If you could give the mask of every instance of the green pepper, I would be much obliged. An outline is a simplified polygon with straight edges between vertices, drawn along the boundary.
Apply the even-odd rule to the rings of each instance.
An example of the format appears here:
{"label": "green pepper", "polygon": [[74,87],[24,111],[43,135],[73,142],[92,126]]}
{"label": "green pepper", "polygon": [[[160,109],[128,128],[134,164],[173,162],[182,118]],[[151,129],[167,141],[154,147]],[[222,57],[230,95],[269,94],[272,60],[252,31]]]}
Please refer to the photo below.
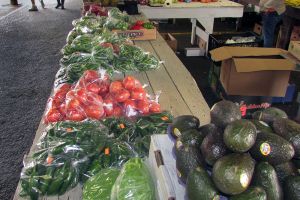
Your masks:
{"label": "green pepper", "polygon": [[76,170],[72,167],[71,167],[68,173],[65,173],[66,176],[64,177],[64,181],[59,191],[59,195],[61,195],[65,193],[68,189],[74,187],[78,182],[77,174]]}
{"label": "green pepper", "polygon": [[47,192],[48,188],[51,183],[53,175],[55,172],[56,168],[52,166],[48,166],[46,172],[46,177],[44,178],[41,177],[40,180],[40,185],[39,189],[44,196]]}
{"label": "green pepper", "polygon": [[65,164],[61,167],[56,169],[55,173],[53,175],[53,179],[51,183],[48,187],[47,195],[53,195],[58,194],[63,183],[65,177],[64,176],[65,173],[68,173],[67,164]]}
{"label": "green pepper", "polygon": [[154,29],[154,25],[150,22],[145,22],[142,26],[147,29]]}

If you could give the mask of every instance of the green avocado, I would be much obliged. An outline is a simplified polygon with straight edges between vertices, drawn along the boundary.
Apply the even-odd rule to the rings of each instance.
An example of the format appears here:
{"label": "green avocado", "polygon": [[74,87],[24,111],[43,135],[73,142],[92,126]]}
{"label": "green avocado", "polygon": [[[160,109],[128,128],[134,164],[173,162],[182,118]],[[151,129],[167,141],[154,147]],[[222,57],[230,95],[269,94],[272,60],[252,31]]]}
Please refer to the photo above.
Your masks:
{"label": "green avocado", "polygon": [[268,132],[273,133],[273,131],[271,127],[266,123],[265,122],[253,119],[249,120],[256,126],[257,132]]}
{"label": "green avocado", "polygon": [[262,187],[249,187],[246,191],[240,194],[230,197],[229,200],[267,200],[267,195],[265,191]]}
{"label": "green avocado", "polygon": [[299,200],[300,198],[300,176],[289,176],[291,177],[287,177],[284,183],[283,187],[285,198],[287,200]]}
{"label": "green avocado", "polygon": [[183,132],[182,132],[181,136],[176,139],[179,140],[185,145],[195,146],[196,148],[200,148],[200,146],[204,138],[204,136],[201,132],[196,129],[190,129]]}
{"label": "green avocado", "polygon": [[255,125],[250,121],[245,119],[240,119],[242,120],[237,120],[231,123],[225,128],[224,133],[224,141],[227,147],[231,150],[238,153],[242,153],[248,151],[254,144],[256,139],[257,133]]}
{"label": "green avocado", "polygon": [[273,127],[274,131],[279,135],[284,138],[291,143],[294,148],[295,152],[295,158],[300,158],[300,124],[297,123],[291,120],[282,118],[281,118],[274,120]]}
{"label": "green avocado", "polygon": [[299,173],[296,167],[293,163],[294,162],[291,161],[287,162],[277,165],[274,166],[276,172],[279,180],[281,184],[283,184],[286,177],[290,176],[294,176],[299,175]]}
{"label": "green avocado", "polygon": [[219,199],[219,196],[218,191],[215,186],[207,172],[201,167],[197,167],[197,168],[190,172],[187,179],[186,190],[188,199],[191,200],[215,200]]}
{"label": "green avocado", "polygon": [[268,200],[282,200],[283,198],[282,188],[281,187],[275,170],[269,163],[265,162],[261,162],[256,165],[255,171],[252,182],[253,185],[262,187],[266,192],[267,194]]}
{"label": "green avocado", "polygon": [[275,119],[280,118],[288,118],[287,114],[282,110],[274,107],[270,107],[263,110],[257,111],[252,114],[252,118],[258,120],[263,121],[269,124],[272,124]]}
{"label": "green avocado", "polygon": [[209,123],[211,124],[207,124],[205,125],[200,127],[199,131],[205,136],[206,136],[210,133],[215,132],[221,132],[220,128],[218,128],[215,124]]}
{"label": "green avocado", "polygon": [[199,127],[200,123],[199,119],[197,117],[190,115],[181,115],[183,116],[179,116],[173,119],[173,121],[171,125],[171,135],[176,139],[183,134],[181,133],[189,129],[196,129]]}
{"label": "green avocado", "polygon": [[193,146],[183,145],[181,141],[177,140],[175,146],[176,162],[177,174],[181,181],[185,183],[188,175],[191,171],[200,166],[204,166],[204,161],[202,157],[202,156],[197,148]]}
{"label": "green avocado", "polygon": [[228,124],[236,120],[242,119],[241,118],[241,113],[239,107],[239,106],[232,102],[231,101],[223,100],[213,105],[210,112],[211,118],[211,122],[217,126],[221,128],[225,128]]}
{"label": "green avocado", "polygon": [[241,193],[245,191],[248,187],[251,181],[254,170],[255,165],[255,161],[254,161],[249,154],[243,153],[245,154],[232,153],[221,158],[214,164],[212,172],[212,177],[215,184],[220,191],[226,194],[231,195],[236,195]]}
{"label": "green avocado", "polygon": [[283,138],[278,135],[272,133],[262,132],[257,134],[256,142],[250,150],[251,155],[255,160],[260,161],[266,161],[273,165],[278,165],[278,164],[286,162],[292,159],[294,155],[294,149],[292,145],[287,141]]}
{"label": "green avocado", "polygon": [[223,135],[219,128],[215,128],[217,129],[212,129],[212,133],[211,131],[204,139],[201,145],[201,152],[204,157],[205,161],[207,164],[212,166],[218,159],[224,156],[229,153],[229,151],[226,146],[223,140]]}
{"label": "green avocado", "polygon": [[298,171],[299,173],[300,167],[300,159],[292,159],[292,161],[294,165]]}

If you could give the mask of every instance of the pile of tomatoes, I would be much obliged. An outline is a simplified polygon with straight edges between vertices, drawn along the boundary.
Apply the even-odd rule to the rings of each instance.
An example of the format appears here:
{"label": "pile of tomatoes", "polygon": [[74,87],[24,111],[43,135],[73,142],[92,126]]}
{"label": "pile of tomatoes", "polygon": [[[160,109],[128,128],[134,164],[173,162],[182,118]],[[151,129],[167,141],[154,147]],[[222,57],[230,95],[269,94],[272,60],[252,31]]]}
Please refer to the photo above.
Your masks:
{"label": "pile of tomatoes", "polygon": [[129,117],[139,115],[145,115],[151,113],[157,113],[161,111],[160,106],[156,100],[152,100],[138,80],[132,76],[126,76],[123,80],[111,81],[108,75],[104,73],[99,73],[94,70],[87,70],[75,85],[66,84],[60,85],[48,102],[48,106],[44,121],[47,123],[69,120],[74,121],[81,121],[87,118],[94,119],[100,119],[106,117],[116,117],[125,116]]}
{"label": "pile of tomatoes", "polygon": [[83,9],[83,15],[84,15],[89,11],[97,16],[108,16],[108,10],[104,7],[103,7],[98,3],[88,2],[84,2]]}

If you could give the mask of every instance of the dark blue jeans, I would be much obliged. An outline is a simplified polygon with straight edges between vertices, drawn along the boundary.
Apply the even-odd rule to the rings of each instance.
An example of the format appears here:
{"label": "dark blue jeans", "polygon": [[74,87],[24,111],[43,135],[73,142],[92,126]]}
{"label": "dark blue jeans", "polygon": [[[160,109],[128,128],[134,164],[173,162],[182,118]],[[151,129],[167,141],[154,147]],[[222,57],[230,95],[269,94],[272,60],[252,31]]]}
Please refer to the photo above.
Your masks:
{"label": "dark blue jeans", "polygon": [[281,20],[282,19],[282,15],[278,15],[277,12],[271,12],[269,13],[262,13],[263,27],[263,33],[264,43],[264,47],[273,47],[274,38],[274,34],[276,26]]}

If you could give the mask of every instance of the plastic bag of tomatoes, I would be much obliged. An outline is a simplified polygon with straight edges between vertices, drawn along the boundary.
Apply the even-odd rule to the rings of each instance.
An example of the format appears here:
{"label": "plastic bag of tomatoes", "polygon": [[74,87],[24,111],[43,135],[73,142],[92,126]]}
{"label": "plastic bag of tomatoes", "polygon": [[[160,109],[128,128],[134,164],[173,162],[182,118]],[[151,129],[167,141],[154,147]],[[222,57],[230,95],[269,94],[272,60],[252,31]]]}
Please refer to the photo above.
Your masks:
{"label": "plastic bag of tomatoes", "polygon": [[67,120],[76,121],[81,121],[87,118],[92,119],[96,119],[98,120],[105,117],[118,117],[123,116],[130,117],[142,115],[146,115],[152,113],[158,113],[161,111],[157,96],[154,100],[147,93],[140,81],[132,76],[127,76],[122,80],[111,81],[105,70],[86,70],[76,84],[72,85],[66,84],[62,84],[55,92],[53,96],[49,100],[48,106],[45,118],[45,123],[47,123]]}

